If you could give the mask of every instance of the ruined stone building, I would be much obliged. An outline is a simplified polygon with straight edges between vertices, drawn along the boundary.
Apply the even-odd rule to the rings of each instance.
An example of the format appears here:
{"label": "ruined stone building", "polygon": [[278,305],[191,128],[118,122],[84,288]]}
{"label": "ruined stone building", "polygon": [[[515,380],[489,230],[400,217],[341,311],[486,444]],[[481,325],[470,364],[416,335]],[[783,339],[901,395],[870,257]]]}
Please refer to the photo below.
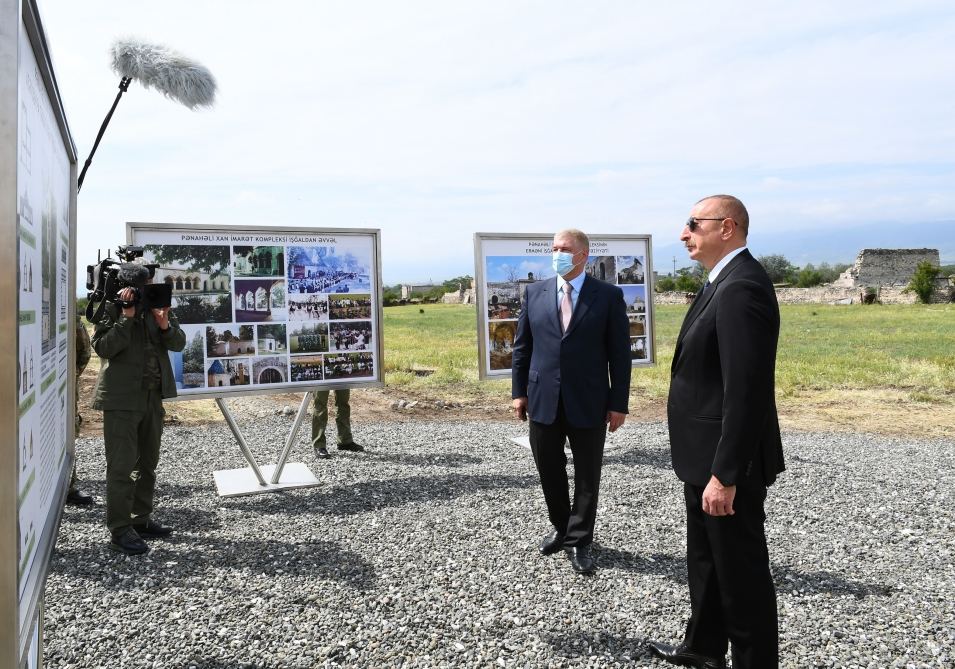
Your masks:
{"label": "ruined stone building", "polygon": [[[806,288],[792,287],[776,287],[776,295],[780,304],[852,304],[863,301],[871,295],[875,300],[884,304],[912,304],[918,300],[917,296],[907,288],[920,262],[928,262],[936,267],[940,267],[940,252],[936,249],[863,249],[858,255],[854,264],[833,283]],[[955,302],[955,277],[938,276],[935,281],[935,289],[930,299],[931,303],[942,303]],[[689,302],[693,296],[683,292],[674,291],[666,293],[655,293],[653,299],[656,304],[684,304]]]}
{"label": "ruined stone building", "polygon": [[908,284],[920,263],[928,261],[938,268],[940,264],[940,257],[938,249],[864,249],[860,251],[853,265],[848,269],[833,283],[833,287],[848,288],[894,286],[903,286]]}
{"label": "ruined stone building", "polygon": [[429,292],[440,284],[429,283],[427,284],[401,284],[401,299],[408,300],[412,299],[417,294],[419,298],[425,293]]}

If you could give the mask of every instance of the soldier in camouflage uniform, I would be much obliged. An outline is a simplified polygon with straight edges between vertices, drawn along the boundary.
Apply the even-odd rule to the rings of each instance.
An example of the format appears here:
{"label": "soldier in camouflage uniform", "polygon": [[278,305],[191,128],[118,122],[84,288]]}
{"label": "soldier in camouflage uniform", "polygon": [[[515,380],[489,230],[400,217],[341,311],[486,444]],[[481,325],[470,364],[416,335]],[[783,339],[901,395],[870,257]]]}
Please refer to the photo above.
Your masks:
{"label": "soldier in camouflage uniform", "polygon": [[[142,554],[149,549],[143,538],[163,538],[173,531],[152,519],[157,466],[159,459],[164,411],[162,400],[176,396],[176,385],[169,356],[170,351],[182,351],[187,339],[170,308],[150,308],[140,303],[124,308],[112,303],[106,305],[106,315],[95,327],[91,344],[102,361],[92,408],[103,411],[106,464],[106,521],[112,537],[109,548],[128,554]],[[131,303],[136,295],[130,287],[117,293],[120,300]]]}
{"label": "soldier in camouflage uniform", "polygon": [[[328,402],[330,394],[330,390],[315,390],[314,395],[311,441],[316,458],[328,458],[330,455],[327,449],[326,436],[326,428],[328,421]],[[335,389],[337,438],[339,450],[360,452],[365,450],[362,446],[354,442],[352,435],[350,417],[350,389]]]}
{"label": "soldier in camouflage uniform", "polygon": [[[78,403],[81,376],[91,358],[92,352],[92,347],[89,335],[77,313],[75,327],[76,357],[76,368],[74,404],[74,414],[75,428],[77,435],[83,419],[79,412]],[[93,503],[93,497],[77,488],[76,461],[74,462],[66,503],[76,505],[89,505]]]}

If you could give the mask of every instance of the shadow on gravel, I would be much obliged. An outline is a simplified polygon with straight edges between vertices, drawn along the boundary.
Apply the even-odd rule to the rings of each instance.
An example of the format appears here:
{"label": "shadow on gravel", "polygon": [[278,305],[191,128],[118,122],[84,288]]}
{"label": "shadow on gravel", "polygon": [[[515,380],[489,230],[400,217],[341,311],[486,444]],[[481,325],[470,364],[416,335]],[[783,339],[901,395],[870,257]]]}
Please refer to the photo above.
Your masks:
{"label": "shadow on gravel", "polygon": [[307,667],[303,665],[290,665],[285,663],[279,664],[268,662],[263,663],[255,662],[228,661],[217,659],[204,659],[191,657],[186,661],[168,665],[172,669],[271,669],[279,666],[283,669],[313,669],[314,665]]}
{"label": "shadow on gravel", "polygon": [[789,455],[787,453],[786,460],[794,463],[798,463],[817,465],[829,469],[846,469],[845,465],[842,465],[824,460],[820,460],[803,457],[797,454]]}
{"label": "shadow on gravel", "polygon": [[632,662],[639,661],[648,661],[652,659],[645,639],[632,639],[604,633],[587,633],[580,631],[562,634],[542,634],[541,639],[553,647],[555,653],[569,660],[576,660],[609,654],[619,661],[625,656]]}
{"label": "shadow on gravel", "polygon": [[[161,471],[158,476],[155,493],[157,504],[161,503],[165,499],[181,499],[193,496],[216,494],[216,488],[211,473],[206,481],[185,484],[181,483],[175,483],[164,480]],[[79,488],[97,497],[97,505],[105,504],[105,478],[86,478],[79,484]],[[68,506],[66,508],[83,509],[83,507]]]}
{"label": "shadow on gravel", "polygon": [[442,454],[441,453],[429,455],[418,454],[402,455],[396,454],[392,455],[374,454],[367,454],[364,459],[416,467],[437,466],[453,468],[482,464],[484,460],[474,456],[464,454],[450,453]]}
{"label": "shadow on gravel", "polygon": [[[773,565],[772,570],[777,591],[784,592],[798,591],[804,595],[823,594],[850,595],[860,600],[869,596],[889,596],[894,591],[891,586],[863,583],[850,580],[839,574],[825,571],[803,573],[785,566]],[[600,548],[594,551],[598,561],[598,568],[616,568],[628,571],[665,576],[679,583],[686,583],[688,578],[685,556],[677,557],[665,554],[641,555],[626,551],[594,545]]]}
{"label": "shadow on gravel", "polygon": [[[152,517],[163,524],[171,527],[177,532],[193,532],[216,529],[221,525],[216,512],[203,509],[173,506],[164,504],[162,499],[157,498],[157,507]],[[63,520],[73,525],[102,525],[104,541],[108,534],[105,524],[105,504],[98,503],[91,507],[67,507],[64,512]]]}
{"label": "shadow on gravel", "polygon": [[307,494],[277,494],[263,500],[230,502],[230,507],[262,514],[311,514],[319,512],[326,516],[346,516],[422,502],[437,502],[451,500],[467,494],[489,490],[528,488],[538,485],[537,476],[477,475],[449,474],[436,476],[421,476],[365,482],[339,487],[326,492]]}
{"label": "shadow on gravel", "polygon": [[687,576],[685,556],[675,557],[671,555],[663,554],[642,555],[623,550],[603,547],[598,545],[600,549],[594,551],[598,568],[614,568],[646,574],[652,574],[667,577],[678,582],[686,582]]}
{"label": "shadow on gravel", "polygon": [[795,590],[804,595],[821,594],[851,595],[858,599],[863,599],[869,596],[889,596],[893,590],[891,586],[863,583],[850,580],[839,574],[825,571],[820,571],[804,573],[785,566],[774,565],[772,571],[777,590],[781,592],[791,592]]}
{"label": "shadow on gravel", "polygon": [[620,452],[612,452],[608,455],[606,452],[603,460],[604,466],[611,465],[634,466],[647,466],[662,469],[671,469],[671,461],[669,452],[664,450],[653,450],[636,448]]}
{"label": "shadow on gravel", "polygon": [[180,587],[190,579],[205,582],[216,572],[236,570],[235,578],[301,577],[342,582],[362,591],[372,588],[377,580],[374,567],[363,559],[361,555],[329,542],[319,541],[292,543],[270,540],[233,540],[210,535],[195,536],[179,534],[170,540],[150,542],[152,550],[143,558],[122,556],[109,550],[106,540],[93,546],[57,548],[56,556],[51,565],[51,572],[61,574],[71,579],[86,578],[107,589],[130,590],[142,587],[144,579],[151,579],[150,588]]}

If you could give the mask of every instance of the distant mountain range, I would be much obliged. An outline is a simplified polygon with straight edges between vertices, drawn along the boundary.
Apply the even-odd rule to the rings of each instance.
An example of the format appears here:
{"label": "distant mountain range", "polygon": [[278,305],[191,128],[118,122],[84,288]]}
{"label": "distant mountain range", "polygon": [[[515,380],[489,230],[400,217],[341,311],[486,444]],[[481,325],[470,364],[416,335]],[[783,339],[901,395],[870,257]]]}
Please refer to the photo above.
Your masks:
{"label": "distant mountain range", "polygon": [[[798,232],[754,232],[751,237],[750,249],[756,256],[778,254],[785,256],[793,265],[800,266],[810,263],[817,265],[822,262],[852,264],[861,250],[869,248],[933,248],[939,250],[942,265],[955,264],[955,220],[935,223],[903,224],[878,223],[849,227],[834,227],[830,229],[815,229]],[[662,275],[672,271],[674,255],[677,268],[691,265],[685,249],[681,243],[654,244],[653,253],[654,269]]]}

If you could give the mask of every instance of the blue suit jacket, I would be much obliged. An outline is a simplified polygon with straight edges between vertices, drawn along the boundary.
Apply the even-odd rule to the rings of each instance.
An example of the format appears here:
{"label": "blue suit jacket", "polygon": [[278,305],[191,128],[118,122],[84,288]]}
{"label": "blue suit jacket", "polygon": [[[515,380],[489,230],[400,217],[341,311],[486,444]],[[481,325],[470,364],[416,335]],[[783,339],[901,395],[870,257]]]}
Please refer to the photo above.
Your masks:
{"label": "blue suit jacket", "polygon": [[618,287],[588,276],[581,287],[567,332],[562,334],[559,318],[556,280],[552,278],[528,285],[523,308],[519,317],[512,358],[512,398],[528,397],[528,417],[538,423],[551,424],[556,420],[558,403],[562,401],[567,419],[572,426],[580,428],[598,427],[605,423],[607,410],[627,414],[631,371],[629,327],[623,293]]}

